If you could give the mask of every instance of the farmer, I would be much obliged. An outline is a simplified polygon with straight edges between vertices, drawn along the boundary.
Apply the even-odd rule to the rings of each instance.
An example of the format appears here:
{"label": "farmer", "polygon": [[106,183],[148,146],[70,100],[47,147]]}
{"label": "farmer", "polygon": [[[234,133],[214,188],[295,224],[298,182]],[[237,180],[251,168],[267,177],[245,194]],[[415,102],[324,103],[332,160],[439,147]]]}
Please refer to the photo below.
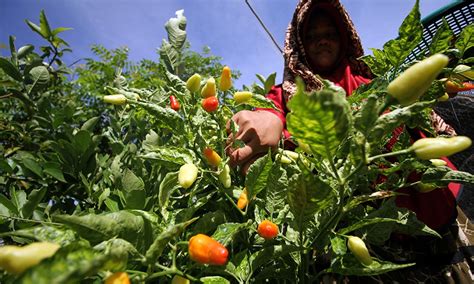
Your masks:
{"label": "farmer", "polygon": [[[229,136],[229,143],[235,138],[244,142],[246,146],[236,149],[227,146],[231,166],[240,166],[244,172],[257,158],[266,154],[269,148],[276,149],[283,135],[285,148],[296,148],[286,128],[287,101],[296,92],[295,77],[302,78],[308,91],[321,89],[322,83],[316,75],[329,80],[344,89],[347,95],[351,94],[357,87],[370,81],[370,72],[363,62],[357,60],[363,53],[361,42],[347,13],[337,0],[316,1],[301,0],[297,6],[292,20],[287,30],[284,51],[285,64],[283,83],[272,88],[267,97],[274,102],[279,111],[271,110],[241,111],[234,115],[232,119],[239,127],[234,137]],[[414,268],[396,271],[379,276],[381,281],[398,281],[403,284],[403,279],[424,282],[438,281],[456,283],[470,283],[474,282],[465,254],[461,253],[460,247],[469,246],[474,236],[466,233],[458,227],[455,221],[465,222],[466,218],[462,212],[457,209],[455,198],[460,186],[456,184],[450,184],[449,188],[439,189],[426,193],[420,193],[407,189],[408,196],[397,197],[397,205],[414,211],[420,220],[444,236],[441,240],[428,237],[419,238],[404,236],[390,239],[390,249],[407,252],[402,256],[404,261],[422,263]],[[443,128],[437,130],[453,135],[452,128],[444,124]],[[394,132],[395,137],[401,134],[403,127]],[[421,133],[410,133],[418,139]],[[471,254],[468,261],[472,262]]]}

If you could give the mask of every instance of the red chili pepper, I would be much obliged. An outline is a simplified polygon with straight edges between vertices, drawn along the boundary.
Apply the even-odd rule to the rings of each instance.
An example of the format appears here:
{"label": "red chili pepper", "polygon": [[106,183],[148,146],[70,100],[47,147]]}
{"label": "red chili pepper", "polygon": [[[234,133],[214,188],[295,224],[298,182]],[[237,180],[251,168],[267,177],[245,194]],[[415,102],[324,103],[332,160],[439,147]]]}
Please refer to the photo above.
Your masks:
{"label": "red chili pepper", "polygon": [[202,234],[197,234],[190,239],[188,248],[189,254],[191,259],[197,262],[202,264],[221,265],[225,265],[227,261],[228,255],[228,251],[225,246],[220,243],[212,238],[206,235]]}
{"label": "red chili pepper", "polygon": [[455,93],[464,91],[468,91],[474,89],[474,84],[469,82],[457,83],[456,83],[452,81],[446,81],[445,85],[446,87],[446,92],[449,93]]}
{"label": "red chili pepper", "polygon": [[202,106],[205,111],[209,112],[213,112],[217,110],[219,103],[217,97],[213,96],[212,96],[202,100]]}
{"label": "red chili pepper", "polygon": [[279,229],[278,231],[278,226],[272,222],[268,220],[263,220],[259,225],[257,231],[260,236],[265,239],[269,240],[274,238],[278,235]]}
{"label": "red chili pepper", "polygon": [[170,106],[173,110],[178,111],[180,109],[180,105],[178,101],[175,97],[176,96],[171,95],[169,98],[170,98]]}

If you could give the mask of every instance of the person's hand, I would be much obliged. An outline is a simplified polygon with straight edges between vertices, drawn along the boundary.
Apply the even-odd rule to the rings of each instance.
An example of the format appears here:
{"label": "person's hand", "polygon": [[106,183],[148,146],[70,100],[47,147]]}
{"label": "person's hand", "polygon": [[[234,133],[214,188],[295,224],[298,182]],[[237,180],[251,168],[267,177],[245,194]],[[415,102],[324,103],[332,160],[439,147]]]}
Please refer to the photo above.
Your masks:
{"label": "person's hand", "polygon": [[[230,158],[229,162],[232,167],[241,166],[243,172],[246,173],[250,165],[258,158],[266,154],[269,148],[276,149],[280,140],[281,135],[283,128],[283,124],[279,117],[269,111],[265,111],[241,111],[235,114],[232,119],[238,126],[238,130],[235,134],[235,138],[232,134],[230,128],[230,120],[227,124],[227,131],[229,134],[226,150],[227,154]],[[246,145],[241,148],[232,148],[232,144],[236,139],[240,140]]]}

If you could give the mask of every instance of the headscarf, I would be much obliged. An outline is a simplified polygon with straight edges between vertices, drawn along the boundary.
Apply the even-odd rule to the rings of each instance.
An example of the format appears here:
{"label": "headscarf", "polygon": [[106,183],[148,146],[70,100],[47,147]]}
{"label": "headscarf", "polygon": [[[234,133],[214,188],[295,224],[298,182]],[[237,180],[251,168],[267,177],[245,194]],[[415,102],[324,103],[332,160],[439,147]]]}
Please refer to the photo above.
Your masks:
{"label": "headscarf", "polygon": [[363,62],[357,59],[364,54],[363,53],[361,42],[352,22],[344,8],[338,0],[301,0],[297,6],[286,33],[284,49],[285,69],[284,68],[283,88],[286,101],[296,92],[295,77],[301,77],[305,83],[307,91],[316,90],[322,88],[322,82],[311,69],[306,60],[305,51],[303,47],[303,35],[304,24],[308,17],[313,13],[315,9],[322,9],[329,14],[339,30],[341,37],[341,53],[337,66],[333,72],[323,77],[342,87],[349,96],[359,85],[369,82],[370,72],[368,68]]}

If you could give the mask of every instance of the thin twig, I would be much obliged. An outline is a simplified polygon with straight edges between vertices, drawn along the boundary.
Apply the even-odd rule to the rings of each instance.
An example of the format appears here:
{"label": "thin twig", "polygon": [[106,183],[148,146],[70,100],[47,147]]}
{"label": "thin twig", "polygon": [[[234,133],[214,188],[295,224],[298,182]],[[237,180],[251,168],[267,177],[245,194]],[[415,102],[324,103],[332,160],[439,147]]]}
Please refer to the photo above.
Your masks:
{"label": "thin twig", "polygon": [[15,95],[12,93],[7,94],[2,96],[0,96],[0,100],[1,99],[7,98],[13,96]]}
{"label": "thin twig", "polygon": [[283,50],[281,48],[277,43],[270,31],[267,28],[263,22],[257,14],[255,10],[253,8],[248,1],[249,0],[245,0],[246,4],[247,4],[251,11],[257,19],[262,27],[263,27],[266,33],[268,34],[272,41],[275,46],[277,47],[281,54],[283,54]]}

